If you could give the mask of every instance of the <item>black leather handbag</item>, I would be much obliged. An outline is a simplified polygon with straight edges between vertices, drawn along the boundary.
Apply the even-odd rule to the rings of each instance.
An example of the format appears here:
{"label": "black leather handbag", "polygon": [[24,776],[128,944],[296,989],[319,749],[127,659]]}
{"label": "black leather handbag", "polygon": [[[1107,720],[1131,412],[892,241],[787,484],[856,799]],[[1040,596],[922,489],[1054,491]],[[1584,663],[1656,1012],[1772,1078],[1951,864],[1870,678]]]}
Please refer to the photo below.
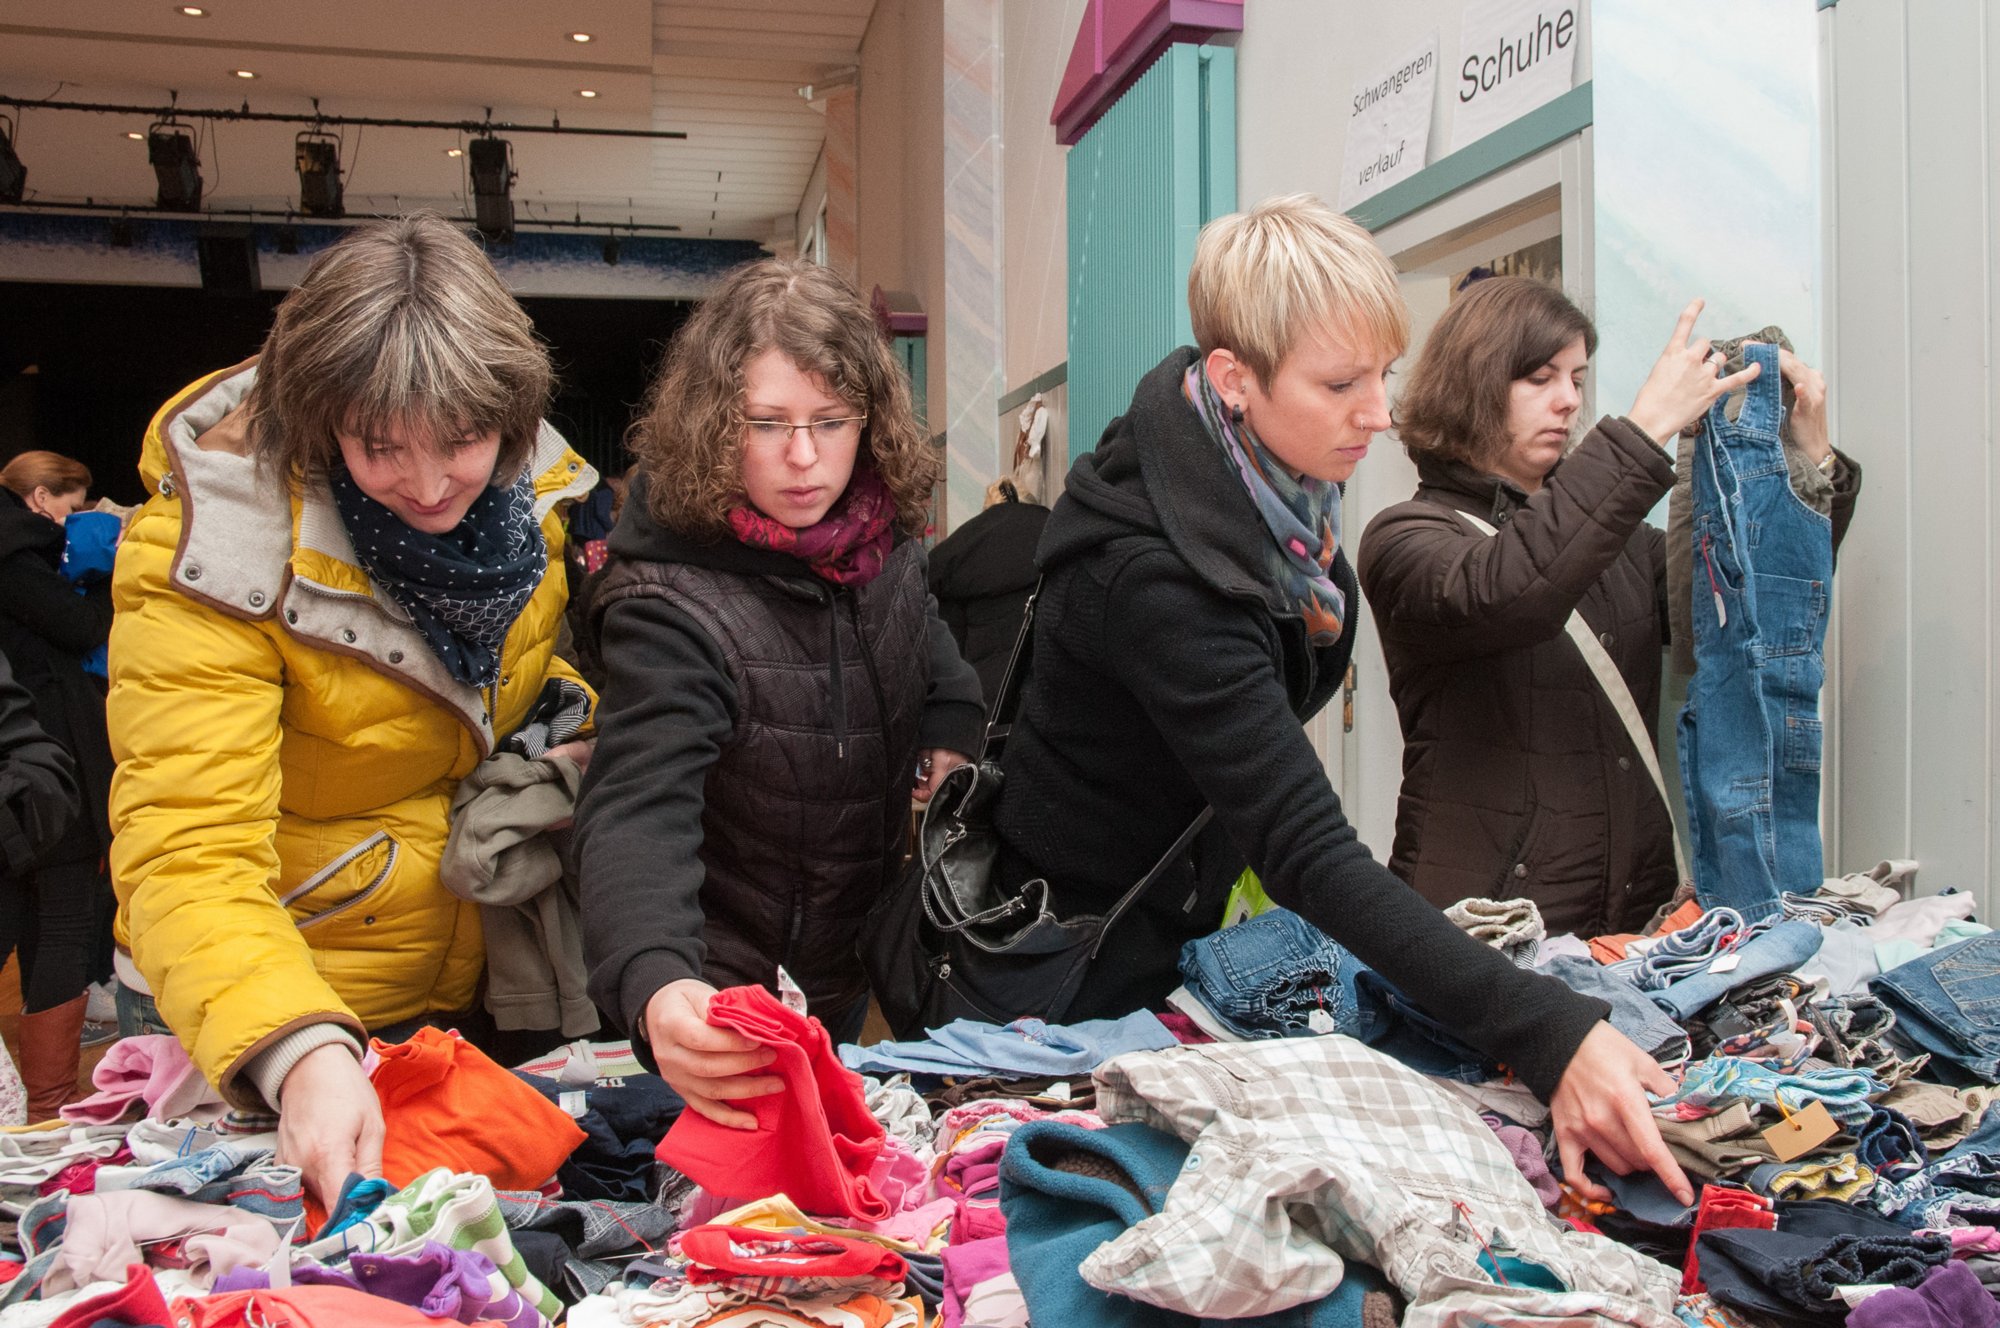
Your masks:
{"label": "black leather handbag", "polygon": [[1189,848],[1213,812],[1206,807],[1146,876],[1103,912],[1060,916],[1050,883],[1040,877],[1008,888],[997,880],[1000,842],[992,824],[1003,781],[999,758],[1028,663],[1033,621],[1042,586],[1039,582],[1024,608],[1022,622],[976,759],[949,772],[922,816],[916,850],[891,888],[872,909],[858,947],[878,1004],[895,1035],[906,1039],[961,1017],[1002,1024],[1028,1015],[1061,1022],[1109,931],[1133,903]]}

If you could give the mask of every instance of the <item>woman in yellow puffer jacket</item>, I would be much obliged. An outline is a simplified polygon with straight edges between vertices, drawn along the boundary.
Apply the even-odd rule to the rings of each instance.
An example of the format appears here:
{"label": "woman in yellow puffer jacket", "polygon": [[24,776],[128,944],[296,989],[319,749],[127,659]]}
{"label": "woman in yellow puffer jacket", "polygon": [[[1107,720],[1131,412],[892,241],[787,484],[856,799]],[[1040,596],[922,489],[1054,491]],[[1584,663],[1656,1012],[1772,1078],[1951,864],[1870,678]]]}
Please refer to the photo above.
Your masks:
{"label": "woman in yellow puffer jacket", "polygon": [[280,1153],[330,1207],[347,1172],[379,1169],[381,1117],[359,1059],[369,1030],[472,1007],[484,957],[478,908],[449,894],[437,877],[455,785],[525,718],[549,679],[581,680],[552,652],[566,597],[559,505],[590,490],[596,475],[542,418],[552,379],[546,352],[478,247],[440,216],[421,215],[360,228],[321,255],[281,307],[259,358],[198,381],[161,408],[147,434],[141,470],[152,496],[130,527],[116,565],[108,711],[117,770],[111,800],[123,1023],[156,1013],[233,1105],[280,1109]]}

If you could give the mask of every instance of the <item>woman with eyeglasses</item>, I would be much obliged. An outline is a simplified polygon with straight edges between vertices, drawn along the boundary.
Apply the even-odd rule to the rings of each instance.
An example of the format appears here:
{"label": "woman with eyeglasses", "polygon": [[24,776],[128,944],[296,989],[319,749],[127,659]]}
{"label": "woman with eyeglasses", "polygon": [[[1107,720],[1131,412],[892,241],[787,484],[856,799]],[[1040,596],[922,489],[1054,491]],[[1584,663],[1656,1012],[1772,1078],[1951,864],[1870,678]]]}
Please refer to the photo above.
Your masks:
{"label": "woman with eyeglasses", "polygon": [[591,995],[692,1108],[718,1122],[749,1128],[755,1118],[731,1104],[782,1087],[762,1071],[774,1053],[704,1020],[709,1000],[720,987],[757,983],[775,990],[782,967],[836,1040],[855,1040],[866,1014],[867,984],[855,947],[866,912],[899,869],[912,796],[922,802],[977,743],[984,717],[978,677],[960,657],[927,589],[921,534],[939,465],[914,416],[908,385],[865,301],[847,280],[812,262],[769,260],[738,269],[708,298],[674,343],[631,441],[637,460],[606,568],[587,587],[583,641],[605,677],[598,747],[580,794],[574,833]]}

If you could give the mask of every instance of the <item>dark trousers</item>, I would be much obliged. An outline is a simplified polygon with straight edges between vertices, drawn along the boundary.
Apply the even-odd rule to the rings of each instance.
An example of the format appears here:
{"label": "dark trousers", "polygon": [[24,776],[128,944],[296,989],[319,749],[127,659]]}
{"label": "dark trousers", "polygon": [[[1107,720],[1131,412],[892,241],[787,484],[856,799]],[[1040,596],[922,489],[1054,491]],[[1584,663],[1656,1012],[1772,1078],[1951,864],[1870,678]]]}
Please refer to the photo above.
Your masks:
{"label": "dark trousers", "polygon": [[83,993],[90,979],[97,934],[109,885],[96,858],[48,865],[18,875],[0,876],[0,961],[8,954],[19,954],[24,1012],[34,1013],[61,1005]]}

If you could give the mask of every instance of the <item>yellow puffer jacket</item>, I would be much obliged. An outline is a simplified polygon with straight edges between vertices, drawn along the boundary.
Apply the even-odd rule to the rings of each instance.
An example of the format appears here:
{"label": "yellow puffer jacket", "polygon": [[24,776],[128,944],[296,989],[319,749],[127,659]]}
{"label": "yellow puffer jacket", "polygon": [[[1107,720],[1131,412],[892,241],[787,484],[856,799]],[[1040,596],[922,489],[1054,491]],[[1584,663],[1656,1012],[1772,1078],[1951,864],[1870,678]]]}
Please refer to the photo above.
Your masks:
{"label": "yellow puffer jacket", "polygon": [[552,653],[566,598],[559,504],[587,493],[597,476],[545,422],[529,459],[550,560],[545,575],[504,642],[500,683],[483,691],[453,680],[397,604],[372,590],[322,481],[295,495],[252,462],[237,407],[254,379],[254,361],[201,379],[165,405],[149,427],[140,469],[152,496],[130,525],[116,560],[108,713],[117,771],[111,791],[112,873],[120,904],[118,939],[200,1070],[237,1104],[260,1101],[242,1072],[248,1059],[288,1034],[318,1022],[362,1029],[472,1005],[484,958],[478,907],[449,895],[436,878],[454,786],[524,717],[549,677],[580,678]]}

